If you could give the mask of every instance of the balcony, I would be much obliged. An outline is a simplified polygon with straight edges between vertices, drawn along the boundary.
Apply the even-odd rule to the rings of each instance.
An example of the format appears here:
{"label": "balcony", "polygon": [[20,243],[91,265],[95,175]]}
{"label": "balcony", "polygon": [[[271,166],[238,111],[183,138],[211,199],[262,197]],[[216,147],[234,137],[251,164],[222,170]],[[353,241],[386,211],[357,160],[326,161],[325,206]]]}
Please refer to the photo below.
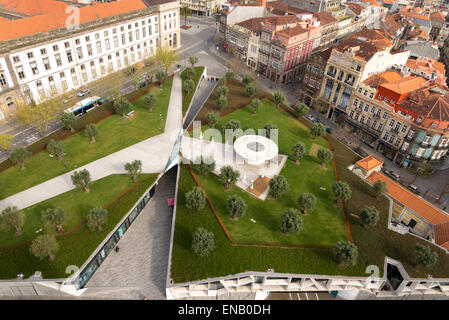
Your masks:
{"label": "balcony", "polygon": [[390,132],[398,134],[399,133],[399,129],[394,128],[390,128]]}
{"label": "balcony", "polygon": [[347,80],[349,79],[345,80],[345,83],[351,86],[353,86],[355,81],[354,78],[351,80]]}
{"label": "balcony", "polygon": [[335,78],[336,73],[332,73],[329,71],[328,70],[327,75],[333,78],[334,76]]}
{"label": "balcony", "polygon": [[373,117],[379,119],[380,119],[381,115],[379,114],[374,114]]}

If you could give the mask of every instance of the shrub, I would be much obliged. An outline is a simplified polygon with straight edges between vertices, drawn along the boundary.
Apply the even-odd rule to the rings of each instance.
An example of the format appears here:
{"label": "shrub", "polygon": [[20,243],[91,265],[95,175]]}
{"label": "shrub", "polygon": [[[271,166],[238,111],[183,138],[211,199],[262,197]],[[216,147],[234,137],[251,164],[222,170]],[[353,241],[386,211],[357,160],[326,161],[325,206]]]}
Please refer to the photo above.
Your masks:
{"label": "shrub", "polygon": [[281,175],[277,175],[270,179],[269,184],[270,189],[269,192],[271,196],[275,199],[276,199],[281,195],[287,192],[289,188],[289,186],[285,177]]}
{"label": "shrub", "polygon": [[227,203],[227,207],[231,217],[234,220],[242,217],[246,214],[247,206],[247,205],[244,200],[236,195],[231,196],[233,197],[228,198]]}
{"label": "shrub", "polygon": [[333,252],[340,266],[346,265],[350,265],[354,264],[357,257],[358,253],[357,247],[352,243],[348,241],[341,241],[336,243],[335,243],[333,248]]}
{"label": "shrub", "polygon": [[377,223],[379,219],[379,213],[377,209],[373,206],[364,206],[359,212],[359,216],[364,226],[375,226]]}
{"label": "shrub", "polygon": [[430,267],[434,265],[437,261],[439,255],[435,252],[431,251],[429,246],[422,245],[418,243],[416,243],[415,250],[415,259],[417,264],[422,265],[425,267]]}
{"label": "shrub", "polygon": [[155,76],[157,80],[160,85],[161,87],[163,83],[168,77],[168,74],[165,72],[161,70],[159,71],[155,74]]}
{"label": "shrub", "polygon": [[206,201],[206,199],[203,191],[197,186],[190,191],[185,194],[186,207],[193,210],[198,211],[205,207]]}
{"label": "shrub", "polygon": [[281,229],[282,233],[287,234],[295,233],[296,234],[300,232],[302,228],[302,220],[295,209],[291,208],[289,208],[289,209],[283,212],[280,217],[281,225]]}
{"label": "shrub", "polygon": [[210,253],[214,248],[215,247],[214,234],[205,229],[206,228],[199,227],[195,232],[193,235],[192,246],[191,246],[194,253],[200,256],[204,256]]}

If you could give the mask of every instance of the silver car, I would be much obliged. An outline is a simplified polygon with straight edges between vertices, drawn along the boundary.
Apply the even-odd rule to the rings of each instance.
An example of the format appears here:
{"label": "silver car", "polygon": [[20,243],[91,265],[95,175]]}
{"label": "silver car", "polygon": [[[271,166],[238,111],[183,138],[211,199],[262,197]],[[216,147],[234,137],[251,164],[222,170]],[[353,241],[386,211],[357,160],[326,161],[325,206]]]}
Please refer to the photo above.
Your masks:
{"label": "silver car", "polygon": [[90,90],[88,89],[84,89],[79,92],[77,94],[78,97],[82,97],[90,93]]}

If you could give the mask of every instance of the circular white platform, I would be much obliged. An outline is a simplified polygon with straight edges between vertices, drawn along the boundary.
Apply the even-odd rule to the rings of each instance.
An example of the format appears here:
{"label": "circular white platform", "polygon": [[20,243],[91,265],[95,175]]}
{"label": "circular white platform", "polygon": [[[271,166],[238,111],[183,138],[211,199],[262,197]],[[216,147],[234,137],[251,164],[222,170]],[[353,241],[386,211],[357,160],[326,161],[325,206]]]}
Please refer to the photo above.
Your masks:
{"label": "circular white platform", "polygon": [[270,160],[277,156],[279,151],[278,147],[275,142],[268,138],[262,136],[256,135],[248,135],[237,138],[234,144],[234,149],[238,155],[245,159],[249,164],[254,165],[258,165],[262,164],[266,161]]}

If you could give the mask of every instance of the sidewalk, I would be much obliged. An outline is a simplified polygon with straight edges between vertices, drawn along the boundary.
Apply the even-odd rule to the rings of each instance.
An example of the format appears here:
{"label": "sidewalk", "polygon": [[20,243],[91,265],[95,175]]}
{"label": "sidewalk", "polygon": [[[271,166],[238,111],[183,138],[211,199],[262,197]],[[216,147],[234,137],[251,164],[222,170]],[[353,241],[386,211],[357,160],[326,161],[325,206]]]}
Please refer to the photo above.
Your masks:
{"label": "sidewalk", "polygon": [[[142,173],[159,173],[163,171],[171,154],[176,137],[182,127],[182,102],[181,79],[179,74],[175,74],[168,108],[166,124],[164,133],[150,138],[124,149],[92,162],[77,169],[77,170],[86,169],[90,172],[92,181],[97,180],[112,174],[122,174],[127,172],[124,169],[124,163],[138,159],[142,161]],[[52,179],[0,201],[0,211],[9,206],[16,206],[22,209],[37,203],[71,190],[75,188],[71,180],[71,175],[75,170]]]}

